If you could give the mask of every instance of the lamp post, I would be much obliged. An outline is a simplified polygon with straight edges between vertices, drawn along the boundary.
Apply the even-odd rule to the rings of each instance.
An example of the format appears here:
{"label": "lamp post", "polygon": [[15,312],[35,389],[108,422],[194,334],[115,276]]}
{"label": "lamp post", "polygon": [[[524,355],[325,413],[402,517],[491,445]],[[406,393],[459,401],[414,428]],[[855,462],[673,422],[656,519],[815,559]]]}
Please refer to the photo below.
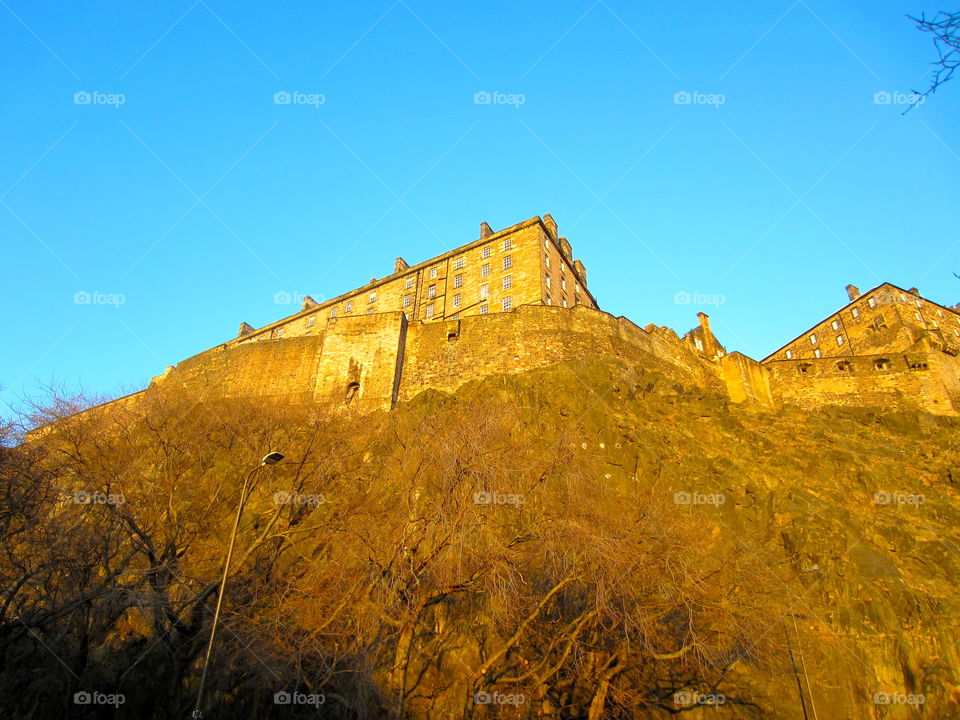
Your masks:
{"label": "lamp post", "polygon": [[200,685],[195,706],[191,717],[196,719],[203,718],[201,708],[207,675],[213,648],[226,584],[239,524],[250,481],[256,472],[266,466],[276,464],[283,459],[284,455],[278,452],[271,452],[264,457],[259,465],[251,470],[245,477],[241,492],[234,524],[223,568],[208,646],[206,651]]}

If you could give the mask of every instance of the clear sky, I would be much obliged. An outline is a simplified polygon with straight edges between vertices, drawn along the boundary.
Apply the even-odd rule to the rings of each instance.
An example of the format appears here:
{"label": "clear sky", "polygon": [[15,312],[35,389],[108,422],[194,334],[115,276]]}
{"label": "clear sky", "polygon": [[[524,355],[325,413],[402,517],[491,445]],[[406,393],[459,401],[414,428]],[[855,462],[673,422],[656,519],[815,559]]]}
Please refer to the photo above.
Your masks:
{"label": "clear sky", "polygon": [[[934,47],[906,16],[939,7],[889,0],[648,3],[621,0],[437,2],[410,0],[354,2],[35,2],[0,0],[0,124],[0,236],[3,270],[0,280],[0,399],[11,405],[49,381],[101,395],[141,388],[165,367],[234,336],[241,320],[259,326],[297,309],[273,302],[277,292],[328,298],[390,272],[398,254],[412,264],[477,238],[481,220],[498,229],[549,211],[586,265],[590,288],[603,309],[635,321],[689,330],[703,308],[726,348],[761,358],[845,302],[847,282],[865,289],[888,280],[948,305],[960,300],[960,135],[960,80],[947,84],[922,106],[903,116],[905,93],[927,86]],[[291,103],[275,103],[277,92],[290,93]],[[485,91],[493,102],[474,102]]]}

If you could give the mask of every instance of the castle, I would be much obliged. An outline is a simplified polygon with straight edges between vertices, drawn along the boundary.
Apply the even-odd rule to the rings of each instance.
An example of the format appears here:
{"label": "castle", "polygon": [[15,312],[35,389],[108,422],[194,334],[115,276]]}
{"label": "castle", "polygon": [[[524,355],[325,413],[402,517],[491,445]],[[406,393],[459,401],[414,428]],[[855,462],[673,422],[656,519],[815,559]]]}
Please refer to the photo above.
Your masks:
{"label": "castle", "polygon": [[681,383],[725,393],[732,401],[773,408],[787,403],[810,409],[826,405],[873,406],[947,414],[960,413],[960,312],[921,298],[915,288],[908,291],[885,283],[863,294],[848,285],[849,304],[759,362],[737,352],[728,353],[712,332],[707,314],[699,313],[699,325],[680,338],[672,329],[650,325],[643,327],[601,311],[587,285],[586,271],[549,213],[496,232],[482,222],[478,239],[412,267],[397,257],[392,274],[322,303],[306,297],[299,312],[258,329],[242,322],[237,337],[179,363],[151,381],[149,388],[121,400],[130,402],[153,387],[176,382],[199,396],[271,396],[338,409],[388,409],[426,389],[452,391],[471,380],[585,357],[608,356],[656,370]]}

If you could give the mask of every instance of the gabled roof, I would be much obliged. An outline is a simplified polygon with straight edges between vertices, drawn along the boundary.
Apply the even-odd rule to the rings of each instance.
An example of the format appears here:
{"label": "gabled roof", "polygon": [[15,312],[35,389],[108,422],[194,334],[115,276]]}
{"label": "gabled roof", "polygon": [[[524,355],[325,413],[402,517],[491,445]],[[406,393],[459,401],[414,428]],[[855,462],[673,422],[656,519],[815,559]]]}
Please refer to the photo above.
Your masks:
{"label": "gabled roof", "polygon": [[811,332],[824,322],[829,317],[839,314],[853,305],[860,302],[874,293],[883,288],[890,288],[904,294],[919,297],[929,303],[949,312],[960,318],[960,314],[955,309],[945,306],[923,297],[889,282],[885,282],[861,294],[855,299],[850,301],[846,304],[792,339],[769,354],[760,361],[762,363],[768,360],[788,346]]}

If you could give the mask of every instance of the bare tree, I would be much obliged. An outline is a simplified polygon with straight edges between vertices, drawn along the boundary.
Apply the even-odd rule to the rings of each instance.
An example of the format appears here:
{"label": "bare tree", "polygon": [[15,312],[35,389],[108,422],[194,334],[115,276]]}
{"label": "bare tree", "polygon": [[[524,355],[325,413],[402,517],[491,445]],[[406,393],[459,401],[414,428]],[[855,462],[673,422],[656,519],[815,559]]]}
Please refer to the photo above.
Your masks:
{"label": "bare tree", "polygon": [[951,79],[960,63],[960,12],[950,12],[940,11],[934,17],[929,19],[923,13],[919,18],[912,16],[907,16],[916,23],[918,29],[923,32],[932,34],[932,40],[939,58],[931,64],[935,69],[930,86],[923,92],[913,91],[922,98],[933,94],[942,85]]}

